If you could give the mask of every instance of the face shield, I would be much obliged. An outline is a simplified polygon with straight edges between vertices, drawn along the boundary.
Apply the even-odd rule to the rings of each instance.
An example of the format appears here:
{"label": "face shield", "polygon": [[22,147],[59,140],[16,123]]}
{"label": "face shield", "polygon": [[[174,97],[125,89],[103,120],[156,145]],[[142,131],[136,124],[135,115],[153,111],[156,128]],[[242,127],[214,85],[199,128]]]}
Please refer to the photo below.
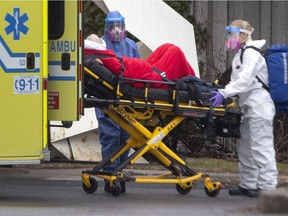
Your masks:
{"label": "face shield", "polygon": [[110,39],[110,40],[115,42],[123,40],[125,36],[125,27],[124,18],[122,17],[115,17],[113,18],[108,18],[104,21],[106,21],[105,26],[105,30],[107,34]]}
{"label": "face shield", "polygon": [[108,30],[108,34],[109,38],[113,41],[119,41],[123,40],[123,39],[125,35],[125,27],[124,23],[119,22],[115,22],[111,23],[110,21],[109,26],[110,24],[110,29]]}
{"label": "face shield", "polygon": [[234,27],[230,25],[226,27],[226,31],[225,42],[227,50],[236,50],[241,48],[241,43],[239,39],[239,37],[241,30],[240,28]]}

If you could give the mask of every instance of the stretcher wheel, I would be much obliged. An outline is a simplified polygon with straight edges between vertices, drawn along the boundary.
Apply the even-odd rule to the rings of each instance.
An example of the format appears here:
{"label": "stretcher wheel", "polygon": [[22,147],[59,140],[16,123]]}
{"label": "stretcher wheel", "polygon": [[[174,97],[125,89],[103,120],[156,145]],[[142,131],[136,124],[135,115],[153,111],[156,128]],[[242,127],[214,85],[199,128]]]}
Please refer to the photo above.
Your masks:
{"label": "stretcher wheel", "polygon": [[85,192],[89,194],[91,194],[95,192],[98,188],[98,184],[97,180],[91,177],[89,177],[90,187],[86,187],[88,186],[84,183],[82,183],[82,187]]}
{"label": "stretcher wheel", "polygon": [[189,193],[192,189],[192,185],[191,187],[183,188],[180,186],[182,185],[176,184],[176,189],[180,194],[185,195]]}
{"label": "stretcher wheel", "polygon": [[111,194],[114,196],[118,196],[121,192],[121,187],[122,189],[120,181],[116,179],[114,180],[113,181],[111,190]]}
{"label": "stretcher wheel", "polygon": [[217,190],[209,191],[209,190],[206,186],[205,188],[205,192],[207,196],[212,197],[216,197],[219,193],[221,189],[222,188],[215,189]]}

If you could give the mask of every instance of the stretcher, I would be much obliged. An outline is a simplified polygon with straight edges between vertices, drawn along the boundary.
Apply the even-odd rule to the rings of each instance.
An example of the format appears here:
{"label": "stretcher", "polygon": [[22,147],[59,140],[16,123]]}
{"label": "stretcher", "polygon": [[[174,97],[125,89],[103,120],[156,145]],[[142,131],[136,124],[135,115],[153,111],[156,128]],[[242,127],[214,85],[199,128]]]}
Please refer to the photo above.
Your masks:
{"label": "stretcher", "polygon": [[[216,197],[223,186],[221,182],[213,181],[207,174],[195,172],[187,166],[184,160],[180,157],[165,144],[165,137],[184,121],[188,120],[194,122],[201,130],[205,138],[212,140],[214,136],[235,137],[240,137],[239,130],[241,113],[229,110],[226,106],[214,108],[209,104],[209,99],[211,95],[210,91],[212,87],[206,92],[201,90],[196,92],[197,86],[182,90],[176,82],[167,80],[162,82],[169,86],[168,90],[148,88],[150,84],[157,81],[152,81],[124,78],[120,76],[116,76],[93,58],[89,58],[85,60],[84,74],[85,90],[86,97],[84,103],[86,107],[99,107],[123,129],[129,133],[130,137],[127,142],[108,157],[103,159],[91,170],[86,170],[82,172],[82,188],[87,193],[94,193],[98,188],[98,183],[95,177],[109,181],[112,196],[117,196],[123,192],[122,188],[123,182],[175,184],[178,192],[183,195],[189,193],[193,187],[194,181],[203,181],[206,194],[210,197]],[[168,170],[166,174],[154,176],[137,176],[123,171],[127,166],[135,163],[141,157],[155,161]],[[128,158],[125,162],[121,163],[113,172],[106,172],[102,170],[105,165],[114,161],[130,148],[135,150]],[[143,83],[144,88],[136,88],[132,86],[134,82]]]}

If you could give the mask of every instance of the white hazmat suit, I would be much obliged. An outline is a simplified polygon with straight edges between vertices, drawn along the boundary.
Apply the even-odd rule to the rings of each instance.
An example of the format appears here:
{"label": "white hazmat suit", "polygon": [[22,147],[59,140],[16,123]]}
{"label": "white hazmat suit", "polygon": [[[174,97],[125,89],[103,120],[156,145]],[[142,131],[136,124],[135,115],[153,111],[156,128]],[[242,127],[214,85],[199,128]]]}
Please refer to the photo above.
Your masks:
{"label": "white hazmat suit", "polygon": [[[237,149],[239,161],[240,187],[247,189],[274,189],[277,184],[277,176],[278,174],[276,165],[274,144],[273,127],[273,121],[275,114],[275,107],[268,91],[263,88],[261,83],[256,79],[256,75],[265,83],[268,85],[268,73],[265,60],[258,51],[251,49],[246,49],[243,55],[242,64],[240,59],[241,49],[235,54],[232,63],[232,71],[230,83],[226,85],[224,89],[218,90],[225,98],[238,95],[238,101],[240,108],[243,113],[243,121],[240,128],[241,136],[237,144]],[[255,40],[247,42],[245,46],[254,46],[262,49],[266,42],[265,40]]]}

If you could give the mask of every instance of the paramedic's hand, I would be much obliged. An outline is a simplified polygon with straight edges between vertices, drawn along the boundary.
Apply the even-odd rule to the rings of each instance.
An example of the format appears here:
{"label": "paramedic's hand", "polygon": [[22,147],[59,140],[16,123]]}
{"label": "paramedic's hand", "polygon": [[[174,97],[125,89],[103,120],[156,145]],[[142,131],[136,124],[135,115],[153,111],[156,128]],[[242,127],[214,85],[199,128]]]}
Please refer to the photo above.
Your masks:
{"label": "paramedic's hand", "polygon": [[211,92],[215,95],[208,100],[211,102],[213,102],[213,106],[216,107],[220,106],[225,98],[224,97],[220,92],[216,91],[213,91]]}

